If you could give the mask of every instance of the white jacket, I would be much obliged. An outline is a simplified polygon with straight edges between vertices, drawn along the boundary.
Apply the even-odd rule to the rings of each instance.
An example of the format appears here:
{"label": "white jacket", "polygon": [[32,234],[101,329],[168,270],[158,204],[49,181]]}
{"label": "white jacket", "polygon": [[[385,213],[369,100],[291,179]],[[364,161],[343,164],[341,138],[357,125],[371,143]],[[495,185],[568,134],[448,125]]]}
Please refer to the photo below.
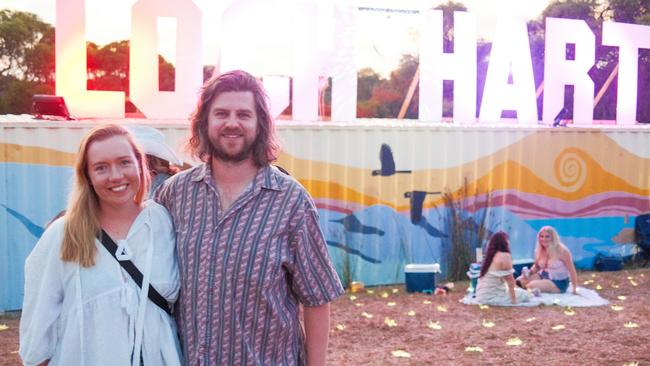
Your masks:
{"label": "white jacket", "polygon": [[89,268],[60,260],[60,252],[65,218],[59,219],[47,229],[34,248],[25,263],[25,291],[20,330],[20,355],[25,365],[36,365],[48,359],[50,366],[65,365],[91,366],[140,364],[138,355],[142,355],[143,365],[180,365],[180,349],[174,321],[170,316],[148,299],[146,293],[149,283],[170,302],[175,302],[178,296],[179,284],[177,261],[175,255],[175,237],[169,213],[161,206],[150,200],[131,226],[126,239],[117,243],[120,247],[128,247],[132,253],[131,260],[144,275],[143,288],[139,288],[100,242],[95,240],[97,248],[96,264]]}

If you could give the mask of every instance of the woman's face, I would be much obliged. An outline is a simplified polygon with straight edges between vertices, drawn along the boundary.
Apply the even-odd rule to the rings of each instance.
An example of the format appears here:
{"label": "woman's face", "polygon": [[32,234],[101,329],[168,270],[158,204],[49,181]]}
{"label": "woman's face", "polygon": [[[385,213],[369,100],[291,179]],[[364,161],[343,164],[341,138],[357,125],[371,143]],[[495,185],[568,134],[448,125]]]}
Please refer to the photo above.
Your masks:
{"label": "woman's face", "polygon": [[114,136],[103,140],[91,142],[87,150],[87,174],[99,200],[100,206],[108,206],[119,207],[129,204],[134,204],[134,198],[139,190],[142,183],[140,177],[140,166],[129,140],[124,136]]}
{"label": "woman's face", "polygon": [[539,234],[538,238],[539,242],[544,248],[548,248],[548,247],[552,242],[552,234],[548,231],[544,230],[539,233]]}

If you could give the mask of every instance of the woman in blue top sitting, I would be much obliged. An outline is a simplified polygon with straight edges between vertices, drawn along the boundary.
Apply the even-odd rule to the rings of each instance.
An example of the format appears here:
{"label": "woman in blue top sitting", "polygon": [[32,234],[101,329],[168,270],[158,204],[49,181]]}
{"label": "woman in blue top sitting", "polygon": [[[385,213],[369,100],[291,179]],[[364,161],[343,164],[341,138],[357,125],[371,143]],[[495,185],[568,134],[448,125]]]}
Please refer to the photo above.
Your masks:
{"label": "woman in blue top sitting", "polygon": [[537,236],[537,240],[535,252],[535,262],[530,271],[521,275],[518,279],[522,285],[537,294],[540,292],[555,293],[565,293],[571,283],[573,295],[577,293],[577,275],[570,251],[560,240],[558,233],[553,227],[549,226],[542,227]]}

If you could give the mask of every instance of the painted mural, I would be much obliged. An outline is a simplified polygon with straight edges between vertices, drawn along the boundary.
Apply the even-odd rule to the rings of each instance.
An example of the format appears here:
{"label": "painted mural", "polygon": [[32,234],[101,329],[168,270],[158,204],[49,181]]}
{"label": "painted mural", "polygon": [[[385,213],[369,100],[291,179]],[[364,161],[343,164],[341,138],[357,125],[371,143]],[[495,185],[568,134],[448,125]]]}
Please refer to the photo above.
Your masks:
{"label": "painted mural", "polygon": [[[650,129],[644,126],[625,128],[480,127],[433,125],[415,123],[381,124],[368,122],[347,124],[309,124],[283,123],[279,125],[283,153],[277,164],[286,169],[310,191],[319,210],[321,224],[338,273],[345,282],[353,280],[369,285],[403,283],[405,263],[441,263],[444,277],[454,244],[449,225],[450,208],[442,196],[453,197],[462,209],[460,219],[468,228],[482,224],[489,231],[504,230],[510,234],[514,260],[532,258],[536,233],[543,225],[554,225],[571,251],[579,268],[592,269],[597,253],[631,253],[634,249],[632,232],[635,217],[650,210]],[[65,207],[71,181],[73,156],[82,134],[97,121],[59,124],[29,122],[0,125],[0,310],[19,309],[22,302],[23,262],[50,220]],[[183,154],[180,146],[187,133],[185,123],[150,123],[166,134],[169,143]]]}

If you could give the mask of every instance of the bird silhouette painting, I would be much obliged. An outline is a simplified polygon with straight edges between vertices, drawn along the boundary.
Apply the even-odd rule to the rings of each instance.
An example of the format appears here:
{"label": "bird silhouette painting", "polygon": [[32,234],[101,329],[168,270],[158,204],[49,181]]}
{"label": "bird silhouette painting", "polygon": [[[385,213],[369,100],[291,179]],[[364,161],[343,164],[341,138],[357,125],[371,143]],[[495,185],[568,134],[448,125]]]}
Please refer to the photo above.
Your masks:
{"label": "bird silhouette painting", "polygon": [[442,232],[431,225],[422,214],[423,204],[426,195],[431,194],[440,194],[440,192],[412,191],[404,193],[404,197],[410,199],[410,216],[412,224],[423,228],[431,237],[445,238],[449,236]]}
{"label": "bird silhouette painting", "polygon": [[6,209],[8,213],[21,223],[34,237],[39,238],[44,233],[44,228],[36,224],[28,218],[16,211],[3,204],[0,204],[2,206]]}
{"label": "bird silhouette painting", "polygon": [[396,170],[395,163],[393,155],[391,148],[388,144],[382,144],[380,150],[380,156],[381,170],[372,170],[372,175],[375,176],[379,175],[382,176],[389,176],[393,175],[397,173],[404,173],[409,174],[413,172],[410,170]]}
{"label": "bird silhouette painting", "polygon": [[385,235],[384,231],[372,226],[368,226],[361,223],[361,222],[354,214],[350,214],[340,219],[334,220],[329,221],[334,222],[341,223],[344,227],[345,231],[349,232],[365,234],[375,234],[381,236]]}
{"label": "bird silhouette painting", "polygon": [[364,260],[368,262],[376,264],[381,263],[381,261],[377,259],[368,256],[359,251],[359,250],[351,248],[350,247],[340,243],[331,241],[326,241],[327,245],[335,247],[341,249],[350,254],[358,256]]}

